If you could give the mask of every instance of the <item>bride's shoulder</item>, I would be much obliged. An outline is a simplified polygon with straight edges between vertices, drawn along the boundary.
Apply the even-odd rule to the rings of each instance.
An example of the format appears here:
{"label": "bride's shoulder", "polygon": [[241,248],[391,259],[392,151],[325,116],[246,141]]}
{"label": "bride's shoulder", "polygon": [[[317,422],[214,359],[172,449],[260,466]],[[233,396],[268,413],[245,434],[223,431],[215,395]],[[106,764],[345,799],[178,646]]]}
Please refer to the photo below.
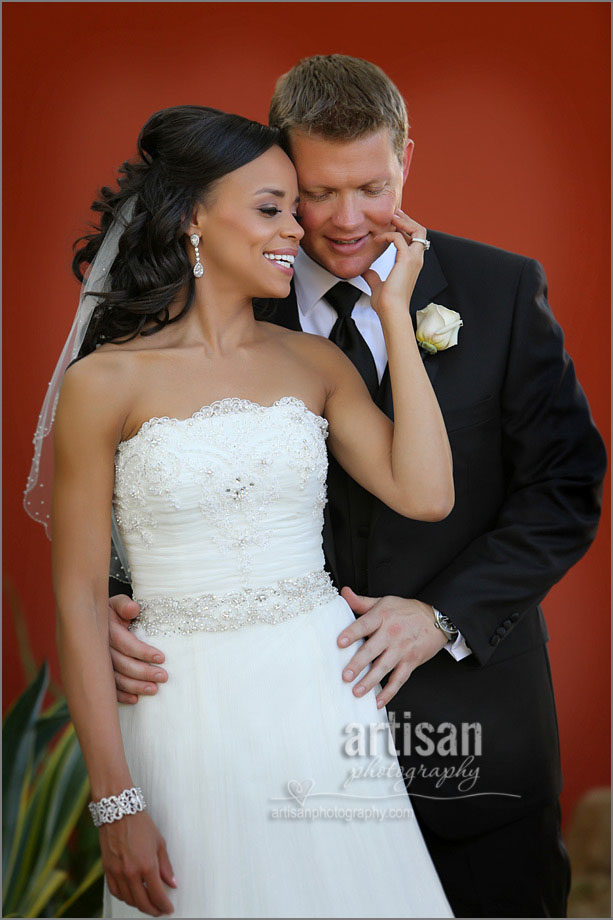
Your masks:
{"label": "bride's shoulder", "polygon": [[64,385],[69,381],[73,386],[82,385],[108,385],[115,381],[117,386],[125,383],[125,378],[136,373],[137,353],[120,347],[114,347],[110,345],[103,345],[84,357],[73,362],[67,369],[64,375]]}
{"label": "bride's shoulder", "polygon": [[317,334],[291,330],[279,327],[273,327],[280,330],[279,341],[291,358],[301,365],[325,384],[327,391],[335,388],[340,380],[346,376],[355,373],[354,366],[338,346],[327,338]]}
{"label": "bride's shoulder", "polygon": [[107,422],[113,426],[125,417],[132,389],[137,378],[134,356],[111,348],[107,349],[103,346],[90,354],[72,363],[65,372],[60,391],[58,415],[70,417],[76,423],[88,416],[98,419],[100,424]]}
{"label": "bride's shoulder", "polygon": [[291,345],[295,350],[296,355],[301,357],[315,365],[319,373],[331,372],[335,377],[346,365],[350,364],[349,360],[339,347],[325,336],[300,331],[292,333]]}
{"label": "bride's shoulder", "polygon": [[293,330],[270,323],[264,323],[268,328],[269,335],[283,345],[294,349],[306,357],[321,358],[333,361],[336,355],[341,352],[339,348],[326,337],[320,335],[297,330]]}

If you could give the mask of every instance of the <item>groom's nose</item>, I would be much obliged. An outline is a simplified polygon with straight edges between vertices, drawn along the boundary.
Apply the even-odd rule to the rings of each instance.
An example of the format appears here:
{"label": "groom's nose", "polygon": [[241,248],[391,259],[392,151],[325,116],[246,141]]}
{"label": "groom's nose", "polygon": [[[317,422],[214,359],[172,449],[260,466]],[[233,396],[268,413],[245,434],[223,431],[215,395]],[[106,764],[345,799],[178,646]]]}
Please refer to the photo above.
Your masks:
{"label": "groom's nose", "polygon": [[360,226],[363,219],[363,215],[358,201],[354,195],[347,194],[338,196],[335,202],[331,220],[334,226],[340,230],[351,230]]}

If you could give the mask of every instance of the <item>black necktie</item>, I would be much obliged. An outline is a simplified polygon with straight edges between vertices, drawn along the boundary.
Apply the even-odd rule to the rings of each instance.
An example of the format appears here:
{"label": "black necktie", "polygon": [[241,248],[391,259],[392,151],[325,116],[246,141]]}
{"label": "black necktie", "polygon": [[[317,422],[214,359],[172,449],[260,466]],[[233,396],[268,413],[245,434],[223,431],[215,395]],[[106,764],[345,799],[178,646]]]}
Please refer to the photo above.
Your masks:
{"label": "black necktie", "polygon": [[362,292],[349,283],[341,281],[336,284],[324,295],[324,299],[328,301],[337,313],[338,317],[328,338],[339,346],[355,365],[363,378],[372,397],[376,395],[379,385],[376,365],[372,354],[368,346],[351,315],[354,306]]}

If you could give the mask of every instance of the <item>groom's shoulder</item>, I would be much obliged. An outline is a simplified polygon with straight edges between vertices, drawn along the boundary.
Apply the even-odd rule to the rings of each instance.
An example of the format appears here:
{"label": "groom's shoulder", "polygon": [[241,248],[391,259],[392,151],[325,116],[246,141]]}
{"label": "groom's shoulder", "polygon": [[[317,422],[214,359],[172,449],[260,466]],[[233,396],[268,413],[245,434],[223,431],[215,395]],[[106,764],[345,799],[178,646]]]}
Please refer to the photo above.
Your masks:
{"label": "groom's shoulder", "polygon": [[503,248],[479,241],[454,235],[437,230],[428,230],[428,237],[431,241],[434,250],[443,270],[458,269],[504,272],[511,274],[521,272],[527,263],[537,264],[533,258]]}

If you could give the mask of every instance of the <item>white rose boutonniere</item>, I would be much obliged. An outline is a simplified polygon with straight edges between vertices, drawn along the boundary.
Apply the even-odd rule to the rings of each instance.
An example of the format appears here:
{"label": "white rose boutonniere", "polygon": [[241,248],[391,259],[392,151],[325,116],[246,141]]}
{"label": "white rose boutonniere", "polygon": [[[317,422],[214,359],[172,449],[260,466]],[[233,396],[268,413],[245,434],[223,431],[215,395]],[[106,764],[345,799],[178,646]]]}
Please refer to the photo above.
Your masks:
{"label": "white rose boutonniere", "polygon": [[464,324],[458,312],[432,302],[424,308],[416,312],[417,325],[416,336],[419,346],[431,355],[439,351],[445,350],[457,344],[459,328]]}

